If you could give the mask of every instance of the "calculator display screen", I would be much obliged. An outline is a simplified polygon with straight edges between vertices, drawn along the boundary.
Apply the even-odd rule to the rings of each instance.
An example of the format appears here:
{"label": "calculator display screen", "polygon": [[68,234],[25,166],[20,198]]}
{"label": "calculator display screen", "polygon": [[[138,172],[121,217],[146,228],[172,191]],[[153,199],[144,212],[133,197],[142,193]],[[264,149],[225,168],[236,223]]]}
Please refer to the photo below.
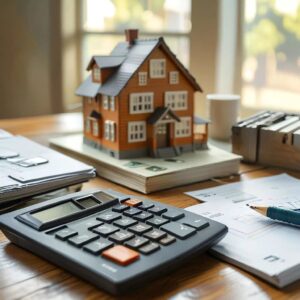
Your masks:
{"label": "calculator display screen", "polygon": [[41,211],[32,214],[30,215],[43,223],[55,220],[66,216],[79,211],[82,210],[73,203],[74,202],[69,201],[64,203]]}
{"label": "calculator display screen", "polygon": [[90,197],[86,198],[77,200],[77,202],[85,208],[89,208],[99,204],[99,202],[98,202],[94,199]]}

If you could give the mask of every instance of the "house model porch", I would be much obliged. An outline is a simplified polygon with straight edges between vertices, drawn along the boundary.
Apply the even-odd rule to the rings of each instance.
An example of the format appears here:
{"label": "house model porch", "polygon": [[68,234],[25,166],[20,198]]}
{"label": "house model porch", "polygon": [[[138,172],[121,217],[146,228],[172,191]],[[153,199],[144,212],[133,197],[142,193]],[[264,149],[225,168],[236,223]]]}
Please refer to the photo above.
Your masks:
{"label": "house model porch", "polygon": [[[119,159],[126,158],[133,158],[149,156],[156,157],[169,157],[197,149],[207,149],[207,121],[194,117],[194,93],[203,91],[195,79],[176,57],[166,44],[163,38],[144,40],[138,39],[138,30],[126,30],[126,41],[118,43],[109,56],[93,56],[87,68],[91,73],[87,79],[77,88],[76,94],[83,97],[84,135],[84,142]],[[204,125],[204,131],[200,134],[194,130],[197,124]]]}

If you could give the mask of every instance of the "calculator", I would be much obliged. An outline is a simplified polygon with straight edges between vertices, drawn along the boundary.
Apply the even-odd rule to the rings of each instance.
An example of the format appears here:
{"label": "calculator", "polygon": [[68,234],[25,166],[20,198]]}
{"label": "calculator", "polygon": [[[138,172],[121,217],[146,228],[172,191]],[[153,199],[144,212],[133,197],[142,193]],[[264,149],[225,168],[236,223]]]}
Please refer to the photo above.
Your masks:
{"label": "calculator", "polygon": [[226,226],[217,222],[175,207],[143,198],[121,194],[112,190],[100,189],[74,193],[7,213],[0,216],[0,228],[11,242],[34,253],[80,277],[100,288],[114,294],[122,294],[177,267],[195,255],[207,250],[223,238],[228,230]]}

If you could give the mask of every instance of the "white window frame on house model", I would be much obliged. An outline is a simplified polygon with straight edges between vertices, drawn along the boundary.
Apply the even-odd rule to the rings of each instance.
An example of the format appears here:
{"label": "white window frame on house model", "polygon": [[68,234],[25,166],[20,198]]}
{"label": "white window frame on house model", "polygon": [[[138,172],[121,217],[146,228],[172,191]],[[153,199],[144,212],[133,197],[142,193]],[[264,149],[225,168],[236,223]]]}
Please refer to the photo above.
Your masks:
{"label": "white window frame on house model", "polygon": [[88,117],[85,121],[85,132],[90,133],[91,131],[91,123],[89,118]]}
{"label": "white window frame on house model", "polygon": [[103,109],[108,110],[109,108],[109,100],[107,95],[102,95]]}
{"label": "white window frame on house model", "polygon": [[137,114],[144,113],[153,112],[153,103],[154,93],[150,92],[151,93],[131,93],[130,96],[130,114]]}
{"label": "white window frame on house model", "polygon": [[166,59],[151,59],[150,62],[150,77],[153,78],[165,78],[166,74]]}
{"label": "white window frame on house model", "polygon": [[192,122],[191,117],[182,117],[180,118],[181,122],[176,122],[175,125],[175,137],[190,137],[192,133]]}
{"label": "white window frame on house model", "polygon": [[146,72],[139,72],[138,74],[138,78],[139,84],[140,86],[144,86],[147,85],[147,79],[148,73]]}
{"label": "white window frame on house model", "polygon": [[107,120],[105,121],[104,132],[104,136],[105,140],[108,140],[114,142],[115,140],[116,134],[116,125],[114,121]]}
{"label": "white window frame on house model", "polygon": [[98,137],[99,135],[99,123],[97,119],[92,119],[92,132],[93,136],[94,136]]}
{"label": "white window frame on house model", "polygon": [[172,84],[179,84],[179,72],[177,71],[170,71],[169,74],[169,83]]}
{"label": "white window frame on house model", "polygon": [[165,107],[170,106],[172,110],[184,110],[188,109],[188,92],[186,91],[167,91],[169,92],[165,92]]}
{"label": "white window frame on house model", "polygon": [[101,82],[101,72],[100,68],[96,67],[94,67],[93,70],[93,79],[98,82]]}
{"label": "white window frame on house model", "polygon": [[115,111],[115,97],[114,96],[110,96],[109,99],[109,107],[111,111]]}
{"label": "white window frame on house model", "polygon": [[133,122],[128,122],[128,141],[129,143],[146,141],[147,136],[146,135],[146,122],[144,121],[135,121]]}

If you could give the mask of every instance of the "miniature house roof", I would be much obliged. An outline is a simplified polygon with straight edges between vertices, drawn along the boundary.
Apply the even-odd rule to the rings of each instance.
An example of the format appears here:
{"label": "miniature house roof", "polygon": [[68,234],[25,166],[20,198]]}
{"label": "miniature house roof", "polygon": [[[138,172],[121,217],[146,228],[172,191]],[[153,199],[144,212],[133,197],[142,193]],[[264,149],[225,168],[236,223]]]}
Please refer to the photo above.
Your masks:
{"label": "miniature house roof", "polygon": [[[91,62],[96,62],[100,68],[106,65],[113,64],[116,70],[103,84],[92,82],[91,75],[82,83],[76,91],[76,95],[90,97],[94,97],[99,93],[111,96],[115,96],[119,94],[126,85],[130,79],[142,64],[152,52],[155,48],[159,47],[165,51],[169,55],[170,59],[174,62],[196,91],[202,91],[202,89],[196,81],[195,79],[171,51],[162,37],[157,39],[143,40],[135,40],[133,44],[129,46],[127,42],[119,42],[112,51],[110,56],[94,56],[88,67],[89,70]],[[120,63],[119,66],[116,67],[116,63]],[[97,57],[99,58],[97,63]]]}
{"label": "miniature house roof", "polygon": [[209,124],[210,122],[210,120],[207,120],[201,117],[195,115],[194,118],[194,124],[197,125]]}
{"label": "miniature house roof", "polygon": [[109,55],[107,56],[93,56],[88,65],[87,69],[88,71],[92,69],[93,65],[95,64],[100,68],[112,68],[120,66],[125,59],[127,57],[123,56],[119,56]]}
{"label": "miniature house roof", "polygon": [[153,125],[160,121],[164,119],[172,119],[178,122],[180,122],[180,118],[172,111],[170,107],[159,107],[155,109],[155,110],[147,120],[148,123]]}

